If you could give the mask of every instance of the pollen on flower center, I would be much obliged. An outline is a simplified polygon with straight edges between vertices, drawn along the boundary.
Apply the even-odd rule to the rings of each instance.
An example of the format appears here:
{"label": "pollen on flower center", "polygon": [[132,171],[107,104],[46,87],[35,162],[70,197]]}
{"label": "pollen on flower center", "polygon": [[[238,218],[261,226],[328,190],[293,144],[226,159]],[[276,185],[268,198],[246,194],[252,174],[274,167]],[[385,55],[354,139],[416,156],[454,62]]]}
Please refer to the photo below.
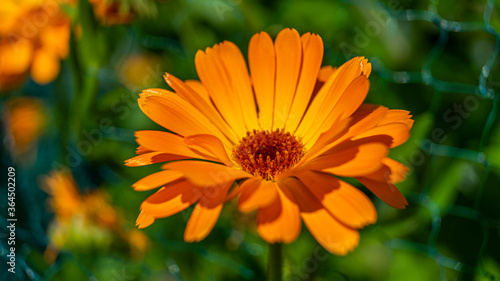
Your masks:
{"label": "pollen on flower center", "polygon": [[305,151],[301,141],[287,131],[285,134],[284,130],[277,129],[274,131],[259,131],[247,132],[247,136],[242,139],[237,147],[233,151],[233,156],[243,170],[254,175],[258,175],[267,180],[273,180],[276,175],[287,170],[295,165],[301,158]]}

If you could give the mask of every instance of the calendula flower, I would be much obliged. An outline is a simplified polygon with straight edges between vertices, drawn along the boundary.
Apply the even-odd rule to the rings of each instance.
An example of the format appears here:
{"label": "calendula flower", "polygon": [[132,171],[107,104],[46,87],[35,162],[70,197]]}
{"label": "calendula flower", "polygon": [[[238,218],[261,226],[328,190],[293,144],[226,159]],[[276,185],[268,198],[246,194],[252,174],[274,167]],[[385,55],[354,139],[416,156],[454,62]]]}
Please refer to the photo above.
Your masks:
{"label": "calendula flower", "polygon": [[200,81],[182,81],[168,73],[163,77],[174,92],[161,89],[147,89],[142,92],[138,101],[141,109],[149,118],[170,131],[136,131],[139,155],[126,161],[127,166],[139,166],[170,161],[162,166],[163,170],[143,178],[132,186],[139,191],[161,188],[142,203],[141,212],[136,222],[140,229],[151,225],[156,219],[171,216],[196,203],[184,233],[185,242],[198,241],[206,237],[213,228],[226,201],[238,195],[238,208],[243,212],[257,210],[257,231],[264,240],[270,243],[291,242],[299,235],[302,220],[311,233],[322,246],[332,253],[344,255],[359,243],[359,229],[376,221],[376,209],[365,194],[338,177],[354,177],[385,202],[396,208],[404,208],[408,203],[393,183],[403,180],[408,169],[398,162],[387,157],[389,149],[407,141],[413,122],[407,110],[390,110],[386,107],[362,103],[368,94],[371,65],[364,57],[353,58],[338,68],[328,66],[321,68],[323,53],[323,42],[319,35],[307,33],[300,36],[295,29],[284,29],[277,36],[274,43],[266,32],[253,35],[248,48],[249,73],[243,55],[235,44],[226,41],[196,53],[195,64]]}
{"label": "calendula flower", "polygon": [[0,6],[0,90],[13,87],[20,83],[30,73],[34,81],[40,84],[44,84],[53,81],[58,75],[60,68],[60,60],[67,56],[69,47],[70,20],[62,11],[61,5],[72,2],[68,1],[6,0]]}
{"label": "calendula flower", "polygon": [[125,24],[131,22],[134,18],[134,14],[133,10],[129,7],[122,5],[125,2],[113,0],[89,0],[93,7],[94,13],[97,18],[102,24],[107,25]]}
{"label": "calendula flower", "polygon": [[61,171],[53,171],[50,176],[45,177],[43,180],[43,189],[51,196],[48,201],[52,210],[55,214],[57,219],[65,223],[70,221],[75,216],[83,212],[84,207],[78,189],[78,187],[71,174],[72,173]]}
{"label": "calendula flower", "polygon": [[50,196],[49,201],[49,205],[54,212],[57,220],[63,223],[67,223],[76,217],[82,217],[87,224],[92,224],[100,226],[102,228],[113,229],[117,229],[120,223],[120,219],[118,214],[108,200],[106,193],[99,191],[95,191],[88,193],[80,194],[78,187],[70,172],[64,171],[53,171],[51,175],[44,178],[43,187]]}
{"label": "calendula flower", "polygon": [[119,238],[123,243],[128,245],[130,249],[130,254],[134,257],[139,257],[143,253],[147,246],[149,239],[142,233],[138,233],[137,230],[126,230],[121,225],[122,219],[114,208],[109,202],[107,194],[102,191],[95,191],[88,193],[83,193],[79,192],[77,184],[69,171],[53,171],[50,175],[43,178],[42,187],[50,196],[48,200],[49,205],[55,215],[55,219],[52,222],[49,227],[50,244],[45,253],[45,257],[52,262],[57,256],[60,249],[66,247],[86,248],[93,244],[100,246],[109,246],[114,239]]}

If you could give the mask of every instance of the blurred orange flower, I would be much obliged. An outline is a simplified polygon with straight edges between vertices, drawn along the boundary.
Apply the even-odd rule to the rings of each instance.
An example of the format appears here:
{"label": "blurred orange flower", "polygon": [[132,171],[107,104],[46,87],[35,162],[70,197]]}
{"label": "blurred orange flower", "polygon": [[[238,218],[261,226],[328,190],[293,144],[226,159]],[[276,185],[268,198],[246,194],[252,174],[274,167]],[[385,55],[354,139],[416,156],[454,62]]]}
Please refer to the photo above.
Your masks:
{"label": "blurred orange flower", "polygon": [[148,53],[149,54],[141,53],[136,53],[126,57],[124,61],[119,65],[120,73],[119,77],[121,82],[129,88],[133,90],[137,89],[137,88],[141,89],[145,87],[151,87],[161,81],[161,76],[160,79],[154,75],[160,67],[161,58],[157,55]]}
{"label": "blurred orange flower", "polygon": [[64,172],[57,172],[53,171],[50,176],[44,177],[43,187],[46,192],[51,196],[48,200],[49,205],[56,216],[56,219],[61,222],[66,224],[70,222],[73,217],[81,213],[82,213],[83,207],[76,183],[70,173]]}
{"label": "blurred orange flower", "polygon": [[35,98],[25,97],[13,98],[7,104],[4,114],[4,121],[7,133],[9,148],[13,154],[18,155],[23,154],[31,149],[34,143],[42,133],[46,125],[46,118],[45,109],[41,101]]}
{"label": "blurred orange flower", "polygon": [[85,243],[89,244],[89,241],[80,242],[82,236],[86,240],[93,239],[99,241],[107,238],[108,241],[113,241],[111,237],[116,236],[129,245],[132,256],[140,256],[146,248],[149,240],[143,233],[138,233],[137,230],[126,230],[121,227],[121,218],[115,209],[108,201],[107,194],[101,191],[96,191],[86,194],[82,194],[78,191],[78,187],[69,171],[53,171],[50,176],[46,176],[43,180],[42,185],[43,189],[51,196],[48,201],[51,208],[55,214],[55,219],[50,227],[51,239],[51,244],[47,250],[46,256],[49,260],[53,260],[57,254],[58,250],[66,246],[69,240],[72,244]]}
{"label": "blurred orange flower", "polygon": [[131,22],[134,18],[134,14],[130,7],[125,7],[122,1],[112,0],[89,0],[93,7],[95,15],[100,22],[105,25],[109,25],[124,24]]}
{"label": "blurred orange flower", "polygon": [[323,56],[323,41],[318,35],[307,33],[301,36],[295,29],[283,29],[274,42],[265,31],[254,35],[250,41],[248,53],[249,73],[243,56],[236,45],[226,41],[196,54],[195,63],[200,81],[182,81],[168,73],[163,77],[176,93],[162,89],[148,89],[143,91],[138,101],[141,109],[150,119],[174,133],[159,131],[136,131],[139,155],[126,161],[127,166],[139,166],[170,161],[162,166],[163,170],[137,181],[133,186],[138,191],[162,188],[142,203],[141,212],[136,222],[140,229],[151,225],[156,219],[170,216],[183,210],[197,202],[184,232],[185,242],[198,241],[206,237],[215,225],[225,201],[237,196],[239,209],[243,212],[257,210],[257,231],[267,243],[293,242],[299,234],[302,220],[319,243],[330,252],[343,256],[359,244],[359,229],[376,221],[377,213],[366,194],[337,177],[354,177],[385,202],[396,208],[404,208],[408,203],[393,183],[403,180],[408,169],[400,163],[387,157],[389,149],[406,142],[413,122],[407,110],[390,110],[386,107],[363,103],[369,89],[370,63],[363,57],[353,58],[337,69],[329,66],[321,68]]}
{"label": "blurred orange flower", "polygon": [[7,0],[0,5],[0,89],[8,89],[15,86],[21,82],[29,72],[35,81],[41,85],[52,81],[57,77],[60,67],[60,60],[67,56],[69,47],[70,25],[70,20],[62,11],[61,5],[71,2],[69,1]]}

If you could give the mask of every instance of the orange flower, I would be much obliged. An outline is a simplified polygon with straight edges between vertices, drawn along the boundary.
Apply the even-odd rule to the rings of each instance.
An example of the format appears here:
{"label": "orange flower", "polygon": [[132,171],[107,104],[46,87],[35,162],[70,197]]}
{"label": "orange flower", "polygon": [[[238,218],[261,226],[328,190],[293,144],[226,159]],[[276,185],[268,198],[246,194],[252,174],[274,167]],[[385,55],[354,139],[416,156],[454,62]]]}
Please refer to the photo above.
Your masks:
{"label": "orange flower", "polygon": [[136,131],[139,155],[126,161],[127,166],[138,166],[170,161],[162,166],[163,170],[139,180],[132,186],[139,191],[162,188],[142,203],[141,212],[136,222],[139,228],[147,227],[157,219],[170,216],[183,210],[197,202],[184,232],[185,241],[199,241],[209,234],[217,220],[225,201],[237,196],[239,209],[243,212],[257,210],[257,231],[268,243],[293,242],[299,234],[302,220],[319,243],[330,252],[343,256],[359,243],[359,229],[376,221],[376,210],[367,195],[337,177],[354,177],[385,202],[396,208],[404,208],[408,202],[393,184],[404,179],[408,168],[387,157],[388,150],[407,141],[413,122],[408,111],[392,110],[382,106],[362,104],[368,92],[371,64],[363,57],[353,58],[337,69],[328,66],[321,68],[323,53],[323,41],[318,35],[307,33],[301,36],[293,29],[284,29],[278,34],[274,43],[268,34],[263,32],[252,37],[248,50],[249,74],[244,58],[236,45],[227,41],[198,52],[195,59],[196,68],[201,81],[182,81],[167,73],[164,78],[175,93],[161,89],[148,89],[143,91],[138,101],[141,109],[151,120],[175,133],[156,131]]}
{"label": "orange flower", "polygon": [[108,203],[106,193],[99,191],[95,191],[91,193],[81,195],[71,173],[66,171],[53,171],[50,176],[45,177],[43,182],[45,191],[52,196],[49,201],[51,207],[56,215],[57,219],[66,223],[76,216],[80,216],[84,218],[87,223],[98,225],[104,228],[113,229],[119,225],[119,216],[113,207]]}
{"label": "orange flower", "polygon": [[52,81],[57,77],[60,67],[60,60],[67,56],[69,45],[70,23],[69,18],[64,15],[60,6],[60,2],[70,3],[71,1],[6,0],[0,7],[0,89],[7,89],[13,87],[21,82],[29,71],[35,81],[41,85]]}
{"label": "orange flower", "polygon": [[106,25],[125,24],[130,22],[134,19],[134,14],[132,10],[128,6],[128,9],[124,9],[120,6],[122,2],[121,1],[107,0],[89,0],[93,7],[94,12],[96,16],[102,24]]}
{"label": "orange flower", "polygon": [[42,188],[50,195],[48,202],[52,210],[55,214],[55,220],[49,225],[49,230],[51,242],[45,253],[47,259],[52,261],[57,257],[59,250],[67,245],[69,240],[72,244],[85,245],[90,238],[99,241],[104,237],[118,238],[130,247],[131,256],[136,257],[140,257],[147,247],[149,239],[142,233],[136,231],[138,230],[125,230],[121,225],[122,218],[115,209],[109,202],[107,193],[99,190],[90,193],[80,194],[78,187],[70,171],[60,171],[53,171],[49,176],[45,176],[42,181]]}
{"label": "orange flower", "polygon": [[160,65],[159,61],[162,59],[158,56],[153,54],[136,53],[126,57],[119,67],[120,69],[119,78],[122,83],[131,89],[143,89],[141,88],[152,86],[159,82],[156,79],[159,77],[153,77],[151,73],[156,73],[155,69],[158,69]]}
{"label": "orange flower", "polygon": [[52,197],[48,200],[50,205],[58,220],[65,223],[69,222],[72,218],[80,213],[83,213],[84,206],[78,190],[78,187],[71,174],[72,173],[61,171],[53,171],[50,176],[43,177],[43,189]]}

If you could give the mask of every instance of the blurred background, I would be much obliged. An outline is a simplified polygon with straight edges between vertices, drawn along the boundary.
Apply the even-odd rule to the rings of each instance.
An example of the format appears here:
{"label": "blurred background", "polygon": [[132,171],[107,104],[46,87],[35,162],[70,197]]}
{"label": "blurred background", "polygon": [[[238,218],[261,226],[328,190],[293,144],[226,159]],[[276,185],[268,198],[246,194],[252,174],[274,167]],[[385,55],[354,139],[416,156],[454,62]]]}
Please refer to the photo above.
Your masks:
{"label": "blurred background", "polygon": [[[307,1],[207,0],[6,0],[0,6],[0,92],[2,123],[0,222],[1,280],[265,280],[268,247],[256,232],[254,214],[242,215],[233,204],[227,204],[213,232],[201,243],[189,244],[183,242],[183,232],[190,210],[157,222],[142,231],[134,226],[141,202],[153,192],[136,192],[130,187],[136,180],[160,169],[155,165],[137,168],[126,167],[123,161],[135,155],[134,130],[160,129],[139,110],[136,100],[142,89],[154,87],[168,88],[161,75],[166,71],[182,79],[197,79],[194,63],[195,52],[225,40],[234,41],[246,55],[249,40],[254,33],[266,30],[273,38],[284,27],[293,27],[301,33],[311,32],[319,34],[325,42],[324,65],[338,66],[355,55],[367,56],[373,65],[368,102],[411,111],[415,120],[411,140],[392,151],[390,156],[412,168],[408,178],[398,186],[411,205],[405,210],[397,210],[386,205],[358,184],[374,201],[379,214],[378,222],[362,230],[360,246],[346,257],[330,255],[318,245],[305,228],[296,242],[285,246],[285,280],[500,280],[500,123],[497,117],[500,88],[500,69],[498,63],[500,48],[500,4],[492,0],[421,0],[353,1],[313,0]],[[16,274],[9,273],[4,265],[9,260],[7,183],[8,167],[15,168]]]}

